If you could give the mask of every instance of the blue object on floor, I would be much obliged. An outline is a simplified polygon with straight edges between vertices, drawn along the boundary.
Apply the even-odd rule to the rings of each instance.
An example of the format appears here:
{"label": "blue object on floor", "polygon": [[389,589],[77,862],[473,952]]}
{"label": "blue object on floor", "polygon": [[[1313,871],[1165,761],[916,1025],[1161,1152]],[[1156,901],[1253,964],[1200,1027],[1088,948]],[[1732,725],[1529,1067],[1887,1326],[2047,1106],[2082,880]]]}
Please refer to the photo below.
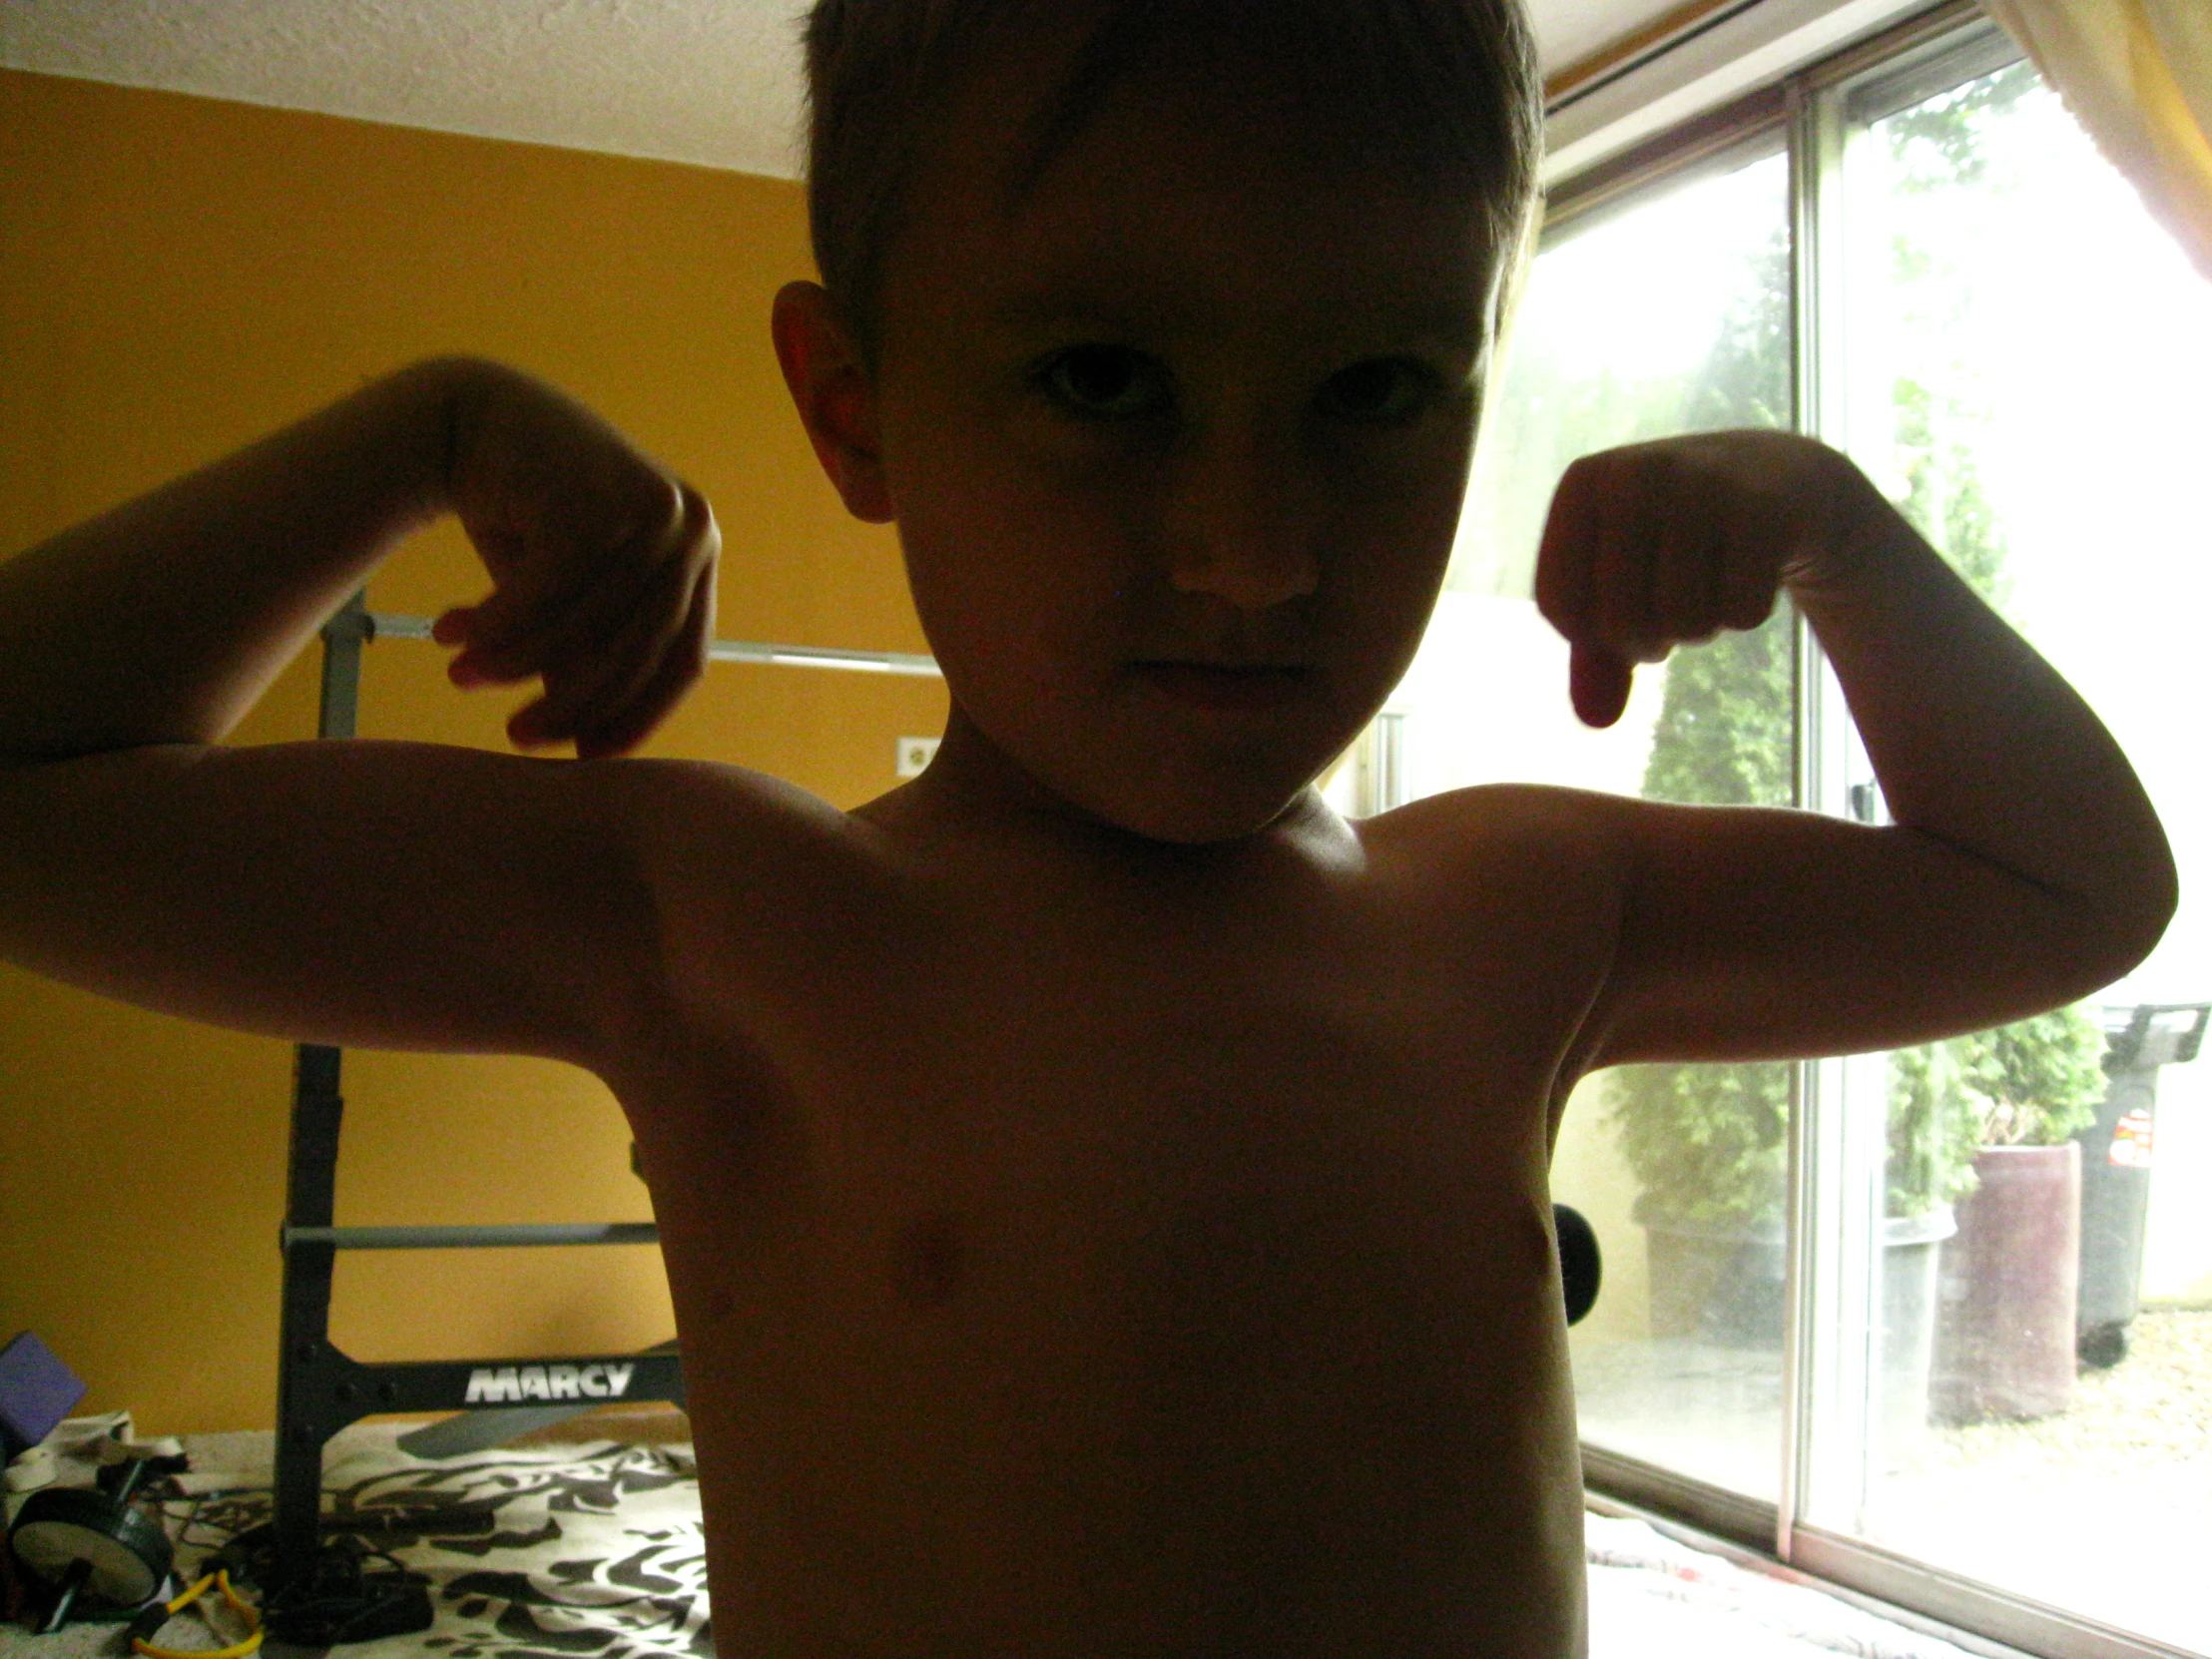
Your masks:
{"label": "blue object on floor", "polygon": [[28,1447],[40,1443],[85,1395],[89,1388],[32,1332],[19,1333],[0,1353],[0,1461],[9,1460]]}

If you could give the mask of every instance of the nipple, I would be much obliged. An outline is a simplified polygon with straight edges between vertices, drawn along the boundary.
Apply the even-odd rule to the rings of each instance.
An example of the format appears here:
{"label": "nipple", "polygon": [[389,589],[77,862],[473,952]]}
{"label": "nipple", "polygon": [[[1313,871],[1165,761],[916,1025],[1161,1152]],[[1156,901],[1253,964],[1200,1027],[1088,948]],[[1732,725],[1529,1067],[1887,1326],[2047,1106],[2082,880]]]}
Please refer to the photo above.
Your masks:
{"label": "nipple", "polygon": [[949,1216],[926,1217],[909,1224],[899,1236],[893,1264],[893,1284],[900,1299],[916,1307],[933,1308],[947,1306],[958,1291],[963,1275],[962,1246],[957,1227]]}

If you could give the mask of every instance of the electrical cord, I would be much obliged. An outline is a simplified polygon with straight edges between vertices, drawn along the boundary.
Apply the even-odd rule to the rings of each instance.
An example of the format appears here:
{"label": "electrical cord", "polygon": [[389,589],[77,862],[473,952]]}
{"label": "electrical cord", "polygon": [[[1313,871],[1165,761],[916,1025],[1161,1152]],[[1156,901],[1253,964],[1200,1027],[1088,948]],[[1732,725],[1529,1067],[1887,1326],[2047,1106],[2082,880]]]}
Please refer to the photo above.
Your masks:
{"label": "electrical cord", "polygon": [[[424,1576],[409,1570],[388,1551],[368,1549],[357,1540],[343,1535],[325,1539],[308,1569],[265,1591],[262,1621],[273,1639],[303,1647],[326,1647],[429,1629],[435,1617]],[[272,1582],[275,1553],[274,1527],[266,1524],[235,1537],[222,1552],[224,1560],[266,1586]]]}
{"label": "electrical cord", "polygon": [[[172,1600],[152,1604],[132,1621],[130,1649],[144,1659],[243,1659],[260,1648],[264,1637],[262,1615],[234,1589],[227,1568],[221,1568],[200,1578]],[[247,1634],[238,1642],[216,1649],[170,1649],[152,1641],[169,1619],[201,1598],[212,1586],[218,1586],[225,1602],[246,1621]]]}

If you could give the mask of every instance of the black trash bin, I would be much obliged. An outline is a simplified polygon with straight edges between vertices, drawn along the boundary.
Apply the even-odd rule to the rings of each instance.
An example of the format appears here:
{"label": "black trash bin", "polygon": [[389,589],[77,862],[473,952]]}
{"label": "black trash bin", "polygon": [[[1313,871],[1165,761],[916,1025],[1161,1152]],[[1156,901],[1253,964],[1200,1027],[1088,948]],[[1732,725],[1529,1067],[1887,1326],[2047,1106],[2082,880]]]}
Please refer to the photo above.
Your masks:
{"label": "black trash bin", "polygon": [[2082,1130],[2080,1266],[2076,1351],[2083,1364],[2097,1369],[2113,1366],[2126,1357],[2130,1328],[2140,1309],[2140,1284],[2151,1171],[2157,1078],[2161,1066],[2195,1059],[2204,1038],[2212,1003],[2112,1005],[2103,1010],[2107,1091],[2094,1124]]}

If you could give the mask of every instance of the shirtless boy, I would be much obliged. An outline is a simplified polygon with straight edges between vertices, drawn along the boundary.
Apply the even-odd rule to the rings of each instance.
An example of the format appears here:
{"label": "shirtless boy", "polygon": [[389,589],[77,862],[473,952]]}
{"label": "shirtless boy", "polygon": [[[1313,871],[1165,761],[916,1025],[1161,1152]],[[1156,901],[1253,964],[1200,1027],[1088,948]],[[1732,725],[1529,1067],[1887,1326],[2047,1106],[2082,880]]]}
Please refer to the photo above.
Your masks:
{"label": "shirtless boy", "polygon": [[[1496,0],[845,1],[816,18],[818,240],[829,284],[786,288],[773,331],[802,419],[849,509],[896,525],[953,712],[930,771],[851,814],[731,767],[623,759],[700,671],[718,541],[706,504],[556,392],[481,361],[422,363],[0,567],[0,949],[41,972],[156,1007],[263,1032],[345,1044],[546,1054],[594,1070],[629,1112],[662,1223],[699,1444],[718,1646],[734,1659],[1562,1659],[1583,1649],[1580,1486],[1546,1171],[1559,1108],[1581,1075],[1626,1060],[1795,1056],[1914,1043],[2057,1005],[2124,973],[2159,937],[2175,893],[2164,837],[2125,761],[2090,713],[1834,451],[1784,434],[1715,434],[1608,451],[1569,470],[1545,533],[1539,602],[1573,646],[1573,697],[1588,720],[1617,716],[1633,663],[1763,616],[1787,589],[1841,674],[1898,824],[1880,830],[1792,812],[1687,809],[1527,786],[1466,790],[1347,824],[1312,789],[1407,665],[1442,577],[1534,161],[1533,75],[1521,24]],[[511,735],[578,761],[385,742],[211,748],[396,540],[450,510],[482,550],[493,592],[439,622],[457,684],[544,679]]]}

